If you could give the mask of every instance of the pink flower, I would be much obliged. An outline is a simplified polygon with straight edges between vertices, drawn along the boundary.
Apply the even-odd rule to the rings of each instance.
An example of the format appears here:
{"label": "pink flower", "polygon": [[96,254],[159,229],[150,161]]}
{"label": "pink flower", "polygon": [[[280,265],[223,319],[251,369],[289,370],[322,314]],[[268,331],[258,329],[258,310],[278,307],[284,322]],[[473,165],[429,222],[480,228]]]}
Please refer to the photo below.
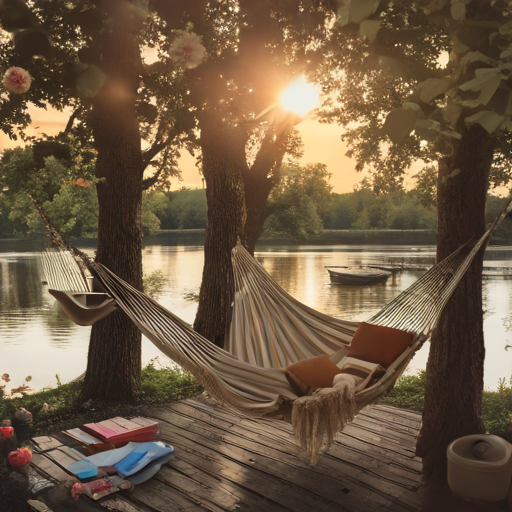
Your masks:
{"label": "pink flower", "polygon": [[80,483],[76,483],[72,486],[71,491],[71,496],[73,500],[77,501],[82,493],[82,491],[83,485]]}
{"label": "pink flower", "polygon": [[178,36],[175,38],[170,47],[170,54],[173,61],[191,70],[201,64],[206,57],[206,50],[201,41],[201,37],[192,32],[180,31]]}
{"label": "pink flower", "polygon": [[25,70],[21,68],[17,67],[13,67],[8,69],[4,75],[3,80],[3,84],[5,88],[14,93],[24,93],[28,91],[30,87],[32,79],[29,73]]}

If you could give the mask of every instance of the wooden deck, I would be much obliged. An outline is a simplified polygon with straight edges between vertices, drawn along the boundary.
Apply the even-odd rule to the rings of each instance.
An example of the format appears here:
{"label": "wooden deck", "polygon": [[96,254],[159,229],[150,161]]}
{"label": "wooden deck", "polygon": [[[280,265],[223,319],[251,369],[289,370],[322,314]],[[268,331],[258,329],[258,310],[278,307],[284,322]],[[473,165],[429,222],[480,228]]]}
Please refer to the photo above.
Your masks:
{"label": "wooden deck", "polygon": [[[420,505],[421,460],[413,455],[420,423],[420,415],[388,406],[370,406],[362,410],[337,438],[335,443],[316,466],[309,466],[294,444],[291,427],[283,422],[243,418],[224,408],[193,400],[187,400],[156,409],[153,416],[162,424],[160,439],[174,446],[176,457],[163,467],[153,479],[135,488],[131,493],[117,499],[134,508],[113,508],[119,510],[150,512],[199,511],[221,512],[226,511],[282,512],[287,511],[306,512],[337,511],[369,512],[387,510],[397,512],[418,510]],[[75,504],[48,503],[54,512],[72,510],[107,510],[101,506],[84,497]],[[53,476],[62,481],[70,478],[40,454],[33,458],[37,471],[47,476]]]}

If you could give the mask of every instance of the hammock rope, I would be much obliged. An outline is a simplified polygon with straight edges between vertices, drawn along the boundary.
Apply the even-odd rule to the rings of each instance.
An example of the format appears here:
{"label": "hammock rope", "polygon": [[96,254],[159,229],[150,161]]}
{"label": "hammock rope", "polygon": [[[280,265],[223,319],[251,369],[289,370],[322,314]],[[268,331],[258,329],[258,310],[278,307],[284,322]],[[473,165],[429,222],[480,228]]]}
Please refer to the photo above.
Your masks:
{"label": "hammock rope", "polygon": [[[328,316],[300,303],[279,286],[272,278],[240,244],[233,249],[232,258],[235,280],[235,295],[231,325],[226,341],[228,350],[221,349],[197,333],[187,324],[148,296],[132,287],[101,264],[92,262],[76,249],[74,255],[62,256],[60,252],[52,251],[43,258],[49,288],[87,285],[86,270],[90,270],[100,281],[107,292],[145,335],[166,355],[192,373],[214,398],[247,415],[277,417],[292,422],[299,443],[314,463],[333,441],[333,433],[342,429],[360,409],[380,396],[391,388],[435,327],[447,302],[478,252],[485,247],[496,228],[512,207],[511,202],[480,239],[467,243],[441,262],[436,264],[411,286],[400,294],[368,322],[414,332],[415,337],[408,349],[390,365],[378,381],[355,393],[349,389],[330,388],[314,396],[298,397],[288,382],[284,368],[289,364],[318,355],[327,355],[337,364],[348,352],[348,346],[359,322],[350,322]],[[86,259],[77,271],[77,258]],[[70,249],[66,241],[63,247]],[[70,277],[71,284],[64,283]]]}

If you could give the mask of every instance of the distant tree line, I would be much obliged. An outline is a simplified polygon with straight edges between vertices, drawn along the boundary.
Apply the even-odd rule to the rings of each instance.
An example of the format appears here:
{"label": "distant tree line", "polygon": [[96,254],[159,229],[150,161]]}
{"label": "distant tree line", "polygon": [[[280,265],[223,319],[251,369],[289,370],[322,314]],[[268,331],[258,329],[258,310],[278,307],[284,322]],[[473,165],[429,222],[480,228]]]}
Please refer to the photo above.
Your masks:
{"label": "distant tree line", "polygon": [[[403,230],[436,229],[435,180],[432,180],[432,172],[428,167],[418,175],[416,187],[409,191],[398,190],[377,194],[365,180],[351,193],[332,193],[329,183],[330,174],[324,164],[283,165],[279,182],[271,193],[268,201],[263,236],[283,236],[302,241],[324,230],[372,230],[384,229]],[[0,237],[33,236],[43,232],[43,226],[33,207],[29,193],[43,205],[55,224],[66,237],[96,237],[98,225],[98,202],[96,192],[85,170],[82,178],[68,179],[70,175],[65,159],[40,156],[41,150],[28,147],[4,151],[0,164],[0,175],[3,192],[0,192]],[[206,190],[182,188],[176,191],[147,191],[143,193],[142,222],[144,235],[154,235],[161,229],[205,229],[207,221]],[[488,201],[488,221],[495,217],[505,200],[489,194]]]}

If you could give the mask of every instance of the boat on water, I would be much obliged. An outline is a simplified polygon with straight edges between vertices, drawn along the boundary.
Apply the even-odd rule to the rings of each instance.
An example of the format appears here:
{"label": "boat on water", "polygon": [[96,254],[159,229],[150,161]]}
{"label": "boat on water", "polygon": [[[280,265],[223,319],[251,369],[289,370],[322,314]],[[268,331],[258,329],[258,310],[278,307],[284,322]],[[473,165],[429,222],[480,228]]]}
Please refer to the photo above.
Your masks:
{"label": "boat on water", "polygon": [[373,268],[354,268],[348,267],[343,269],[335,270],[327,269],[330,275],[331,283],[360,286],[378,284],[386,281],[392,273],[388,271],[372,269]]}

